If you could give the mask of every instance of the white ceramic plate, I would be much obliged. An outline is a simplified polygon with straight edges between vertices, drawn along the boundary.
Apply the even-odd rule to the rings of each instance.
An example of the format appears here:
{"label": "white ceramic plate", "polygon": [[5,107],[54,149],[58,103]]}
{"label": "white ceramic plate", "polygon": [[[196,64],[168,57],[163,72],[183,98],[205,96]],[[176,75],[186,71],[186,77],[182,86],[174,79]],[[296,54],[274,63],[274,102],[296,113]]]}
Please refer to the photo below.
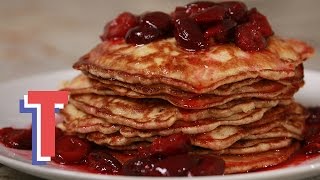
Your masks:
{"label": "white ceramic plate", "polygon": [[[0,117],[0,127],[12,126],[15,127],[26,127],[30,126],[31,120],[31,114],[19,114],[19,99],[30,90],[53,90],[57,89],[59,84],[64,80],[70,79],[75,76],[77,72],[68,70],[70,71],[64,71],[28,77],[0,84],[0,99],[2,103]],[[31,165],[31,155],[30,151],[24,151],[7,148],[0,144],[0,163],[32,175],[48,179],[88,179],[95,180],[99,179],[134,180],[164,179],[162,178],[138,177],[113,176],[84,173],[69,169],[67,170],[60,166],[55,164],[51,164],[44,166],[35,166]],[[243,174],[221,176],[195,177],[192,179],[229,180],[270,179],[300,179],[317,175],[320,175],[320,157],[317,158],[303,163],[303,164],[291,167],[276,170]],[[298,101],[307,106],[311,106],[320,105],[320,78],[320,72],[306,70],[305,75],[306,84],[299,92],[296,96],[297,100]],[[172,179],[180,179],[178,178],[169,178]]]}

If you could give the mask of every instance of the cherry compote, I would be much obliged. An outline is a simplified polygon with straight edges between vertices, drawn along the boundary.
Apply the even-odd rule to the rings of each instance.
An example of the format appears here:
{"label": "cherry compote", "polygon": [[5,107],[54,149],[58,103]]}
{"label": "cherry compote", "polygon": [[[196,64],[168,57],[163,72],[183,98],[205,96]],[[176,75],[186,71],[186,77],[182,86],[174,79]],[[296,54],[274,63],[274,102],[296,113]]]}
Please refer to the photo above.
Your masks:
{"label": "cherry compote", "polygon": [[136,158],[129,161],[124,164],[124,175],[143,176],[195,176],[216,175],[220,175],[224,173],[225,166],[224,161],[220,158],[216,156],[202,155],[178,154],[180,155],[175,155],[171,156],[163,157],[159,155],[158,156],[154,155],[146,157]]}
{"label": "cherry compote", "polygon": [[142,176],[195,176],[216,175],[220,175],[224,173],[225,164],[223,160],[219,157],[210,155],[193,155],[188,153],[191,149],[191,144],[188,135],[182,134],[176,134],[169,136],[156,139],[153,142],[149,147],[141,149],[139,154],[134,158],[126,162],[123,166],[123,172],[125,175]]}
{"label": "cherry compote", "polygon": [[220,5],[221,5],[226,9],[227,13],[227,14],[231,19],[235,20],[235,21],[240,23],[246,21],[246,14],[248,10],[246,5],[242,2],[234,1],[227,1],[225,2],[221,2]]}
{"label": "cherry compote", "polygon": [[267,42],[265,38],[260,31],[256,29],[254,24],[250,23],[246,23],[237,27],[235,33],[235,42],[237,45],[239,47],[244,50],[249,51],[261,50],[265,48],[267,46]]}
{"label": "cherry compote", "polygon": [[100,37],[102,41],[110,40],[115,39],[123,38],[130,29],[134,27],[138,24],[138,18],[134,15],[133,14],[128,12],[123,12],[125,13],[122,13],[115,19],[105,25],[104,29],[104,33]]}
{"label": "cherry compote", "polygon": [[200,12],[205,10],[215,5],[216,5],[216,3],[209,1],[195,1],[197,2],[193,2],[188,4],[183,8],[185,8],[185,12],[189,15],[193,15]]}
{"label": "cherry compote", "polygon": [[78,164],[83,162],[86,158],[90,150],[90,143],[85,139],[79,138],[78,136],[72,135],[65,135],[63,136],[62,136],[56,140],[56,154],[53,160],[61,164]]}
{"label": "cherry compote", "polygon": [[95,171],[99,173],[112,174],[119,174],[122,169],[122,165],[117,159],[107,152],[107,150],[95,150],[91,152],[90,152],[87,157],[87,161],[88,167]]}
{"label": "cherry compote", "polygon": [[205,49],[216,44],[229,43],[233,43],[244,51],[259,51],[266,48],[268,38],[273,35],[272,29],[266,17],[255,8],[248,10],[247,6],[242,2],[236,1],[229,1],[216,3],[209,1],[196,1],[188,4],[182,7],[176,7],[174,11],[170,15],[159,11],[145,13],[141,15],[136,15],[126,12],[121,14],[105,26],[103,35],[100,37],[104,41],[119,39],[125,39],[126,43],[138,45],[151,43],[152,42],[174,36],[179,46],[188,51],[197,51]]}
{"label": "cherry compote", "polygon": [[200,50],[205,48],[209,45],[205,38],[203,33],[200,28],[196,23],[196,21],[190,18],[179,18],[175,20],[175,30],[174,35],[177,42],[180,46],[187,50],[192,51]]}
{"label": "cherry compote", "polygon": [[10,127],[6,128],[2,128],[0,131],[0,141],[6,146],[11,148],[27,150],[31,150],[32,148],[32,133],[31,129],[14,129]]}
{"label": "cherry compote", "polygon": [[172,25],[171,16],[165,13],[158,11],[154,11],[156,12],[150,12],[142,15],[140,19],[140,25],[142,26],[151,27],[157,29],[161,34],[162,35],[167,35],[165,34],[172,30]]}

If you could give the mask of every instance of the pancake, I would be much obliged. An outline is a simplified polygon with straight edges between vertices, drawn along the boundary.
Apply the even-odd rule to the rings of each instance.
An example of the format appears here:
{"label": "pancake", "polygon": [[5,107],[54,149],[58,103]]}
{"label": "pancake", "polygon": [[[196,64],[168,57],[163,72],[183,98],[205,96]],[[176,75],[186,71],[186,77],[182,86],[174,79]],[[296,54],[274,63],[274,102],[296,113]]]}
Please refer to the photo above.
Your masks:
{"label": "pancake", "polygon": [[242,154],[246,154],[263,152],[271,150],[284,148],[289,146],[291,144],[292,140],[291,138],[275,139],[277,138],[272,139],[271,138],[267,139],[258,139],[258,141],[263,141],[261,142],[251,146],[245,147],[234,147],[232,146],[226,149],[222,150],[218,152],[214,152],[214,153],[223,154],[238,154],[236,155]]}
{"label": "pancake", "polygon": [[[239,113],[225,118],[207,119],[197,120],[193,122],[178,121],[178,116],[171,118],[175,119],[171,126],[162,128],[159,126],[154,130],[146,130],[151,128],[147,125],[152,124],[157,124],[156,119],[147,118],[151,116],[147,114],[150,112],[155,112],[158,110],[147,109],[143,110],[143,108],[139,107],[142,104],[137,104],[134,106],[128,106],[130,107],[134,107],[145,113],[137,116],[138,117],[144,117],[143,121],[139,119],[124,119],[121,113],[113,115],[104,115],[101,121],[105,121],[107,124],[116,124],[125,126],[121,128],[120,133],[126,137],[133,137],[137,136],[144,137],[149,137],[157,135],[165,136],[176,133],[182,132],[188,134],[196,134],[210,131],[221,125],[241,125],[248,124],[243,128],[250,129],[254,129],[255,126],[258,127],[262,125],[271,121],[275,121],[275,118],[283,118],[288,114],[300,113],[298,112],[302,110],[294,107],[301,107],[295,104],[290,105],[289,108],[294,110],[288,112],[282,113],[287,109],[283,106],[278,107],[280,108],[272,109],[271,113],[266,113],[265,118],[261,118],[268,109],[269,108],[255,109],[246,113]],[[103,112],[121,112],[126,111],[127,116],[130,112],[134,113],[138,111],[133,110],[131,112],[126,105],[124,110],[105,109],[113,106],[109,104],[104,104],[105,100],[105,97],[95,97],[99,100],[97,101],[94,100],[98,100],[89,95],[84,95],[91,101],[87,101],[92,104],[99,104],[95,111],[90,111],[93,115],[97,115],[93,112]],[[281,123],[286,127],[297,134],[302,133],[303,129],[302,125],[305,121],[297,121],[293,122],[288,119],[285,123]],[[103,132],[103,129],[105,129],[102,125],[98,131]],[[306,118],[304,114],[300,119],[304,120]],[[95,109],[91,105],[88,109]],[[122,118],[124,122],[117,120]],[[141,131],[140,129],[135,127],[141,127]],[[131,121],[131,124],[126,122]],[[239,119],[234,118],[238,116]],[[276,102],[272,105],[275,106]],[[87,126],[90,126],[89,122]],[[96,124],[97,127],[100,124]],[[132,123],[135,126],[131,126]],[[118,99],[116,102],[119,103]],[[115,116],[111,118],[111,116]],[[147,122],[152,121],[154,122]]]}
{"label": "pancake", "polygon": [[[85,113],[79,110],[69,103],[64,110],[60,113],[65,117],[64,125],[67,130],[71,132],[85,133],[96,132],[100,132],[106,134],[110,134],[118,131],[126,137],[133,137],[137,136],[142,137],[150,137],[159,135],[164,136],[182,132],[186,134],[196,134],[205,132],[210,131],[221,125],[242,125],[254,122],[260,120],[265,113],[269,108],[256,109],[251,112],[247,113],[246,117],[235,120],[227,118],[219,119],[215,120],[211,119],[206,119],[194,121],[184,121],[180,120],[174,123],[171,127],[163,129],[151,130],[140,130],[132,128],[125,126],[116,125],[109,123],[107,119],[100,118],[89,115],[85,115]],[[236,117],[233,114],[232,118]]]}
{"label": "pancake", "polygon": [[[220,151],[230,147],[238,141],[242,139],[265,139],[282,137],[283,138],[293,138],[301,140],[301,136],[300,136],[289,131],[285,128],[283,128],[283,124],[289,121],[282,122],[281,120],[276,120],[259,126],[257,126],[254,128],[247,129],[240,126],[227,126],[225,125],[216,127],[215,129],[209,132],[196,134],[191,136],[191,141],[192,145],[204,148],[207,148],[216,151]],[[120,133],[108,134],[104,134],[100,132],[92,132],[87,135],[87,139],[101,145],[112,146],[126,146],[136,142],[145,142],[143,141],[151,142],[155,138],[159,137],[158,135],[149,137],[150,136],[143,137],[139,136],[131,137],[125,137]],[[301,121],[299,118],[292,116],[291,121]],[[283,144],[278,142],[276,145]]]}
{"label": "pancake", "polygon": [[245,140],[242,139],[238,141],[229,147],[225,149],[217,151],[213,151],[204,149],[196,149],[196,151],[203,153],[211,153],[219,155],[235,155],[250,154],[264,152],[272,150],[284,148],[290,146],[291,144],[294,140],[291,138],[268,138],[266,139]]}
{"label": "pancake", "polygon": [[299,140],[303,140],[303,136],[295,133],[291,132],[285,128],[281,127],[277,127],[272,129],[267,132],[256,134],[252,134],[245,137],[243,138],[246,139],[255,139],[272,138],[285,137],[298,139]]}
{"label": "pancake", "polygon": [[171,87],[194,93],[206,93],[211,91],[222,85],[240,81],[246,79],[259,77],[271,80],[279,80],[285,78],[295,76],[294,69],[313,53],[313,49],[303,42],[283,40],[277,37],[270,37],[268,41],[268,45],[266,49],[261,51],[249,53],[241,50],[233,44],[225,44],[217,45],[206,50],[192,53],[187,52],[178,47],[173,38],[161,40],[141,46],[136,46],[128,44],[122,41],[116,42],[105,41],[101,43],[75,63],[73,67],[84,72],[84,74],[91,74],[101,79],[111,79],[132,84],[153,85]]}
{"label": "pancake", "polygon": [[84,113],[75,108],[73,105],[69,104],[64,107],[64,109],[60,111],[60,113],[64,118],[64,120],[63,125],[65,129],[63,130],[74,133],[79,133],[83,134],[98,131],[105,134],[111,134],[119,131],[121,127],[113,124],[111,124],[100,118],[95,117]]}
{"label": "pancake", "polygon": [[[304,121],[309,115],[309,114],[306,109],[299,104],[295,102],[292,103],[288,105],[278,106],[274,109],[272,113],[266,113],[264,117],[260,120],[250,124],[244,125],[243,126],[244,128],[249,129],[255,128],[274,121],[277,119],[281,119],[284,126],[285,127],[291,126],[289,127],[292,129],[296,129],[292,131],[301,132],[295,128],[302,129],[304,128]],[[290,121],[292,119],[297,119],[294,123]],[[300,123],[303,122],[303,124]]]}
{"label": "pancake", "polygon": [[178,118],[187,121],[192,121],[202,119],[213,118],[211,117],[218,118],[223,118],[233,116],[239,113],[246,113],[253,110],[263,108],[270,108],[274,107],[279,104],[285,105],[289,105],[292,101],[293,100],[262,100],[252,98],[248,99],[235,100],[222,105],[212,108],[197,110],[181,109],[180,107],[179,110]]}
{"label": "pancake", "polygon": [[[220,126],[212,131],[207,133],[199,134],[192,136],[191,140],[193,145],[214,150],[222,150],[230,146],[236,142],[241,139],[261,139],[274,138],[283,137],[294,138],[298,140],[301,140],[303,136],[302,134],[297,134],[285,128],[286,124],[300,124],[295,122],[305,121],[305,117],[297,116],[292,116],[284,122],[281,118],[273,118],[274,120],[270,122],[256,126],[251,126],[249,129],[245,126]],[[305,128],[303,126],[298,127],[302,130]]]}
{"label": "pancake", "polygon": [[91,133],[86,136],[88,140],[100,145],[104,145],[116,147],[117,146],[123,146],[130,145],[137,142],[150,141],[150,142],[154,139],[152,138],[141,138],[139,137],[127,138],[118,133],[110,134],[107,135],[102,133],[96,132],[92,132],[94,133]]}
{"label": "pancake", "polygon": [[[237,155],[248,154],[264,152],[276,149],[279,149],[290,146],[293,141],[293,139],[289,138],[268,138],[268,139],[246,140],[240,140],[235,143],[228,148],[219,151],[215,151],[204,149],[195,149],[190,153],[198,152],[207,153],[211,153],[220,155],[224,154],[225,155],[233,155],[231,154]],[[109,146],[107,145],[108,148],[120,151],[135,150],[142,147],[146,147],[150,145],[150,142],[137,142],[129,145],[121,146]]]}
{"label": "pancake", "polygon": [[229,121],[227,120],[218,120],[208,119],[193,121],[194,122],[177,121],[170,127],[165,129],[149,130],[140,130],[128,127],[121,127],[120,132],[123,136],[128,137],[137,137],[135,136],[144,137],[161,136],[167,136],[172,134],[181,133],[181,132],[185,134],[197,134],[207,132],[213,130],[222,125],[241,125],[254,122],[255,121],[257,121],[262,118],[263,114],[269,109],[264,108],[266,109],[260,109],[253,113],[242,119]]}
{"label": "pancake", "polygon": [[[130,94],[131,97],[138,98],[137,94],[150,95],[156,95],[161,98],[170,100],[170,97],[174,103],[176,101],[176,97],[180,97],[184,99],[190,98],[194,98],[199,95],[197,94],[184,91],[174,88],[166,87],[166,85],[150,85],[148,86],[140,84],[131,84],[113,80],[102,79],[89,74],[86,75],[92,80],[90,84],[95,88],[92,88],[92,92],[99,94],[111,93],[109,94],[112,95],[118,92],[118,95]],[[239,92],[245,92],[240,88],[246,86],[259,81],[263,78],[251,78],[232,83],[222,85],[216,89],[204,94],[226,95],[230,95],[234,89],[240,89]],[[298,65],[295,70],[295,75],[292,77],[288,77],[276,82],[291,87],[293,86],[294,89],[298,89],[304,84],[303,77],[303,65]],[[68,90],[72,93],[82,93],[86,91],[90,93],[90,89],[84,86],[79,85],[82,84],[89,84],[87,83],[78,83],[84,79],[80,79],[76,78],[66,86],[66,90]],[[104,86],[100,83],[93,83],[98,81],[107,85],[108,89],[105,89],[106,86]],[[112,91],[110,87],[118,87]],[[172,96],[167,96],[166,94],[170,95]],[[184,102],[188,102],[185,99]],[[91,79],[96,79],[96,81]]]}
{"label": "pancake", "polygon": [[[220,117],[227,111],[219,109],[218,110],[208,109],[201,112],[198,111],[186,113],[182,113],[179,109],[169,104],[162,101],[158,101],[155,99],[131,99],[115,96],[101,96],[91,94],[72,96],[70,99],[70,103],[80,110],[91,115],[102,118],[109,122],[109,123],[122,125],[138,129],[146,130],[147,129],[162,129],[170,127],[178,120],[190,121],[191,120],[198,120],[201,118],[225,121],[237,120],[245,117],[258,110],[254,109],[244,112],[238,111],[241,109],[246,109],[250,104],[254,107],[258,106],[273,107],[277,105],[280,101],[270,101],[258,102],[251,104],[245,103],[241,105],[240,104],[233,106],[234,114],[229,112],[228,116]],[[238,122],[233,124],[239,124]]]}
{"label": "pancake", "polygon": [[[197,96],[198,94],[177,90],[167,93],[159,91],[155,89],[147,89],[150,87],[141,87],[142,85],[138,86],[141,88],[133,88],[128,84],[122,84],[120,85],[116,84],[112,84],[112,80],[109,84],[106,80],[99,82],[100,79],[96,77],[90,78],[83,74],[81,74],[76,77],[70,81],[64,84],[64,88],[61,90],[66,90],[73,94],[78,94],[93,93],[101,95],[118,95],[131,97],[136,98],[141,98],[144,96],[152,95],[167,94],[179,97],[185,97],[185,98]],[[243,92],[253,91],[250,85],[259,81],[263,79],[257,78],[255,79],[249,79],[234,83],[225,85],[222,86],[212,92],[207,93],[209,94],[222,95],[229,95],[240,91]],[[243,90],[238,90],[243,87],[247,88]]]}
{"label": "pancake", "polygon": [[[278,106],[274,108],[268,109],[258,109],[254,110],[255,112],[245,117],[238,120],[222,119],[219,120],[209,119],[198,120],[193,122],[177,121],[169,128],[153,130],[142,130],[136,129],[129,127],[122,127],[119,132],[126,137],[133,137],[137,136],[142,137],[150,137],[158,135],[165,136],[181,132],[187,134],[197,134],[211,131],[220,126],[224,125],[235,126],[239,126],[249,132],[255,133],[259,133],[259,131],[251,132],[255,129],[258,129],[266,125],[270,125],[270,122],[274,124],[268,129],[281,125],[287,129],[289,129],[288,131],[301,135],[304,128],[304,121],[307,117],[306,114],[293,114],[296,113],[303,113],[301,112],[294,112],[294,107],[298,106],[297,104],[293,104],[289,106]],[[287,116],[286,121],[282,121],[285,116]],[[287,114],[293,112],[289,117]],[[286,128],[289,126],[291,128]]]}
{"label": "pancake", "polygon": [[[216,107],[198,110],[185,110],[181,108],[177,108],[168,104],[166,106],[171,108],[175,108],[179,110],[178,116],[180,119],[189,120],[194,120],[208,118],[213,117],[218,118],[227,117],[240,112],[246,112],[251,110],[255,108],[262,108],[271,107],[275,106],[276,103],[280,101],[276,100],[270,100],[252,99],[242,100],[244,99],[236,101],[232,101]],[[127,104],[128,103],[132,103],[133,106],[139,106],[139,105],[144,103],[143,101],[117,97],[113,97],[113,98],[117,98]],[[99,96],[100,98],[101,99],[105,97],[107,99],[104,101],[108,102],[108,98],[111,96]],[[83,100],[80,102],[85,102],[81,96],[76,96],[81,99]],[[105,107],[108,108],[107,103],[104,103]],[[285,103],[285,100],[280,102]],[[90,95],[85,95],[88,96],[92,96]]]}
{"label": "pancake", "polygon": [[255,153],[243,155],[222,155],[221,157],[224,159],[226,168],[225,170],[225,174],[230,174],[247,172],[271,166],[276,165],[286,160],[299,149],[300,146],[298,142],[293,142],[290,146],[275,150],[270,150],[265,152],[259,153]]}
{"label": "pancake", "polygon": [[204,94],[200,95],[192,94],[183,97],[179,97],[168,94],[163,94],[145,95],[120,86],[108,85],[107,89],[105,85],[90,79],[83,76],[79,76],[69,83],[69,85],[63,90],[67,90],[71,92],[71,94],[81,94],[92,93],[100,95],[117,95],[124,96],[132,98],[158,98],[169,101],[172,104],[178,107],[192,109],[201,109],[208,108],[224,104],[230,101],[237,99],[249,97],[257,98],[270,99],[289,98],[303,85],[303,81],[293,82],[289,85],[285,85],[274,81],[264,80],[260,80],[249,85],[251,86],[246,86],[234,89],[234,92],[229,92],[229,94],[227,90],[217,93],[221,95],[209,94]]}
{"label": "pancake", "polygon": [[108,149],[116,150],[120,153],[122,153],[124,151],[129,151],[140,149],[145,147],[150,146],[151,142],[136,142],[129,145],[119,146],[110,146],[106,145],[106,147],[110,148]]}
{"label": "pancake", "polygon": [[109,123],[115,124],[119,124],[132,127],[139,129],[154,129],[170,127],[176,120],[177,109],[173,107],[168,107],[166,102],[150,99],[131,99],[123,98],[115,96],[100,96],[90,94],[86,95],[76,96],[71,97],[69,101],[77,108],[84,112],[95,116],[100,117],[107,119]]}
{"label": "pancake", "polygon": [[229,147],[237,141],[241,139],[246,136],[246,132],[241,128],[237,126],[219,126],[219,127],[210,132],[193,136],[191,139],[192,144],[196,146],[197,146],[214,150],[220,150],[225,149]]}
{"label": "pancake", "polygon": [[[171,89],[168,91],[164,91],[167,89],[163,89],[163,86],[155,87],[151,86],[147,86],[140,84],[131,84],[118,82],[120,81],[102,79],[89,74],[86,75],[82,74],[65,84],[64,90],[70,91],[71,94],[95,93],[102,95],[113,95],[117,94],[122,96],[126,96],[139,98],[139,96],[146,95],[155,95],[168,94],[177,97],[191,98],[196,96],[200,94],[197,94],[188,92],[177,89]],[[226,95],[230,95],[233,93],[237,93],[251,92],[256,89],[249,86],[262,80],[262,78],[251,78],[232,83],[222,85],[216,89],[205,94]],[[291,77],[278,81],[271,81],[275,83],[280,83],[288,86],[292,86],[296,85],[301,86],[303,83],[303,66],[299,65],[295,70],[295,76]]]}
{"label": "pancake", "polygon": [[[244,129],[240,128],[236,126],[220,126],[212,131],[208,133],[196,135],[195,137],[191,137],[191,144],[198,147],[207,148],[216,151],[220,151],[228,148],[238,141],[242,139],[248,139],[247,136],[249,136],[250,132],[245,132]],[[159,136],[147,137],[141,138],[143,137],[125,137],[119,133],[109,134],[105,134],[98,132],[92,132],[86,136],[88,140],[100,145],[109,146],[107,147],[114,146],[112,147],[121,146],[128,146],[134,143],[139,142],[152,142],[154,138],[160,137]],[[263,131],[267,132],[273,129],[271,125],[258,129],[265,130]],[[270,136],[269,139],[274,137]]]}

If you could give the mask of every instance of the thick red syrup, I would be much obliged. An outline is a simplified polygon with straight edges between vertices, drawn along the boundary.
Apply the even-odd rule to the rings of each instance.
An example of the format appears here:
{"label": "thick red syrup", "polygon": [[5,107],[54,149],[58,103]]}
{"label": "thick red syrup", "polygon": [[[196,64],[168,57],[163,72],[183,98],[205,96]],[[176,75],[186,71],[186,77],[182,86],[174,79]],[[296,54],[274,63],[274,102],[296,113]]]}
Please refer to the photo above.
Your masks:
{"label": "thick red syrup", "polygon": [[[67,168],[94,173],[122,175],[147,176],[193,176],[216,175],[224,174],[225,162],[220,157],[209,155],[192,155],[187,153],[191,148],[190,140],[188,136],[183,134],[176,134],[166,137],[156,139],[150,146],[142,148],[137,151],[119,151],[111,150],[101,146],[96,145],[80,137],[69,135],[65,135],[58,129],[56,129],[56,156],[53,158],[54,162],[58,163]],[[264,168],[261,170],[269,170],[281,168],[300,164],[305,161],[311,159],[320,155],[320,106],[313,108],[309,108],[311,114],[306,123],[305,139],[302,143],[301,149],[297,152],[287,161],[275,166]],[[0,141],[6,146],[11,148],[31,150],[31,129],[22,129],[4,128],[0,130]]]}

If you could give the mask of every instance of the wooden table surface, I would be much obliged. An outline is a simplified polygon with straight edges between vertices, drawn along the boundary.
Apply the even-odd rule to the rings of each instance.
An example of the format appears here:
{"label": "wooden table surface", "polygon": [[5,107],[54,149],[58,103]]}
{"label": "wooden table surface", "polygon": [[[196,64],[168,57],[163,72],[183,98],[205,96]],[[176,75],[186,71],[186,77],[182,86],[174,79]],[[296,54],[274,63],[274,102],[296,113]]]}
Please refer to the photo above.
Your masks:
{"label": "wooden table surface", "polygon": [[[106,1],[102,0],[89,1],[85,0],[58,0],[54,1],[48,0],[0,0],[0,83],[9,80],[44,72],[51,72],[63,69],[71,69],[71,65],[81,56],[97,44],[104,25],[108,21],[122,11],[131,11],[139,14],[140,13],[149,10],[161,10],[169,12],[177,5],[184,4],[189,1],[178,0],[174,1],[166,0],[138,0],[134,1],[126,0],[121,1],[115,0]],[[318,8],[320,5],[320,0],[283,0],[279,1],[275,0],[248,0],[248,7],[258,7],[258,9],[268,16],[273,26],[274,31],[279,35],[301,39],[310,43],[319,51],[320,43],[320,12]],[[10,168],[0,165],[0,179],[36,179],[35,177],[24,174]],[[306,63],[306,68],[320,70],[319,52],[318,54]],[[308,179],[316,179],[320,180],[320,176]]]}

